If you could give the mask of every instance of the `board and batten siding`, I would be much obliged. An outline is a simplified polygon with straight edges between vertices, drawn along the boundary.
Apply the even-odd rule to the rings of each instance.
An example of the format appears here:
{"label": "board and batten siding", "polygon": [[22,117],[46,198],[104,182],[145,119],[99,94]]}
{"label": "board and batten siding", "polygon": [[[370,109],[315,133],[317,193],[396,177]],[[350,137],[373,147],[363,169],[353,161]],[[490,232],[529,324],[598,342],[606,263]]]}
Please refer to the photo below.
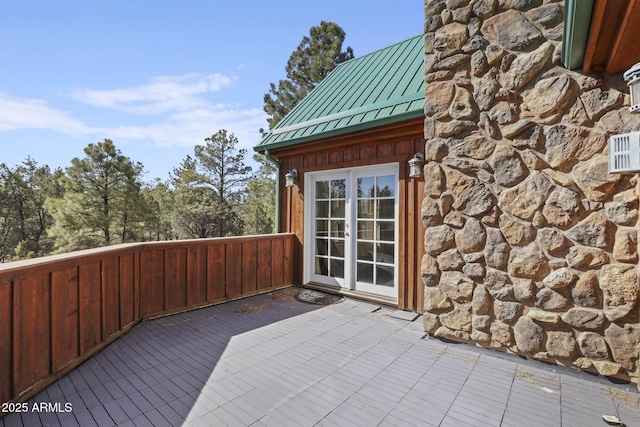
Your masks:
{"label": "board and batten siding", "polygon": [[[398,201],[399,207],[398,308],[419,312],[423,312],[423,284],[421,279],[420,264],[424,251],[422,242],[424,231],[420,216],[420,211],[424,190],[424,178],[408,178],[408,162],[415,152],[424,152],[423,118],[403,122],[298,145],[293,147],[274,150],[270,154],[281,163],[281,208],[280,227],[283,232],[295,233],[297,240],[296,260],[293,266],[296,283],[303,283],[304,210],[304,174],[308,172],[350,168],[380,164],[399,163],[399,188]],[[293,188],[284,188],[284,175],[293,168],[298,169],[298,179]]]}

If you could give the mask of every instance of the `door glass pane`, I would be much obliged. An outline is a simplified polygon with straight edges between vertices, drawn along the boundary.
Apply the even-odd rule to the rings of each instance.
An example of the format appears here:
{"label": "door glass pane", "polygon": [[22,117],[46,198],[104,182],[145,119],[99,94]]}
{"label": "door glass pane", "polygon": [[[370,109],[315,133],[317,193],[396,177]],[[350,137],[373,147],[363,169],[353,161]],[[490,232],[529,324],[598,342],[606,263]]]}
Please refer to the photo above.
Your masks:
{"label": "door glass pane", "polygon": [[345,203],[344,199],[339,201],[331,201],[331,218],[344,218],[345,216]]}
{"label": "door glass pane", "polygon": [[345,232],[345,221],[343,220],[331,220],[331,229],[330,233],[331,237],[335,237],[344,238]]}
{"label": "door glass pane", "polygon": [[376,284],[378,285],[392,287],[394,286],[394,266],[386,266],[376,265]]}
{"label": "door glass pane", "polygon": [[357,181],[357,187],[358,187],[357,191],[358,197],[374,197],[374,177],[367,177],[365,178],[359,178]]}
{"label": "door glass pane", "polygon": [[343,200],[346,196],[346,180],[342,179],[340,180],[331,180],[331,198],[343,198]]}
{"label": "door glass pane", "polygon": [[357,265],[357,280],[361,282],[372,284],[374,283],[373,278],[373,264],[364,263],[358,262]]}
{"label": "door glass pane", "polygon": [[395,199],[378,199],[377,202],[377,218],[384,219],[393,219],[395,212]]}
{"label": "door glass pane", "polygon": [[357,259],[360,260],[373,261],[374,253],[374,247],[373,242],[357,242]]}
{"label": "door glass pane", "polygon": [[330,276],[333,277],[340,278],[344,278],[344,260],[340,259],[335,259],[331,258],[330,261]]}
{"label": "door glass pane", "polygon": [[365,240],[374,240],[374,232],[373,228],[374,222],[372,221],[368,221],[358,220],[357,225],[357,238]]}
{"label": "door glass pane", "polygon": [[328,199],[329,197],[329,182],[327,181],[317,181],[316,184],[316,199]]}
{"label": "door glass pane", "polygon": [[392,264],[394,263],[394,244],[382,243],[378,243],[376,249],[376,261]]}
{"label": "door glass pane", "polygon": [[316,254],[321,255],[328,255],[328,240],[326,239],[322,239],[318,238],[317,240],[316,238]]}
{"label": "door glass pane", "polygon": [[376,230],[377,240],[388,241],[394,241],[394,222],[388,221],[377,221]]}
{"label": "door glass pane", "polygon": [[327,264],[328,259],[326,258],[319,257],[315,257],[315,274],[327,276],[325,275],[328,275],[328,262]]}
{"label": "door glass pane", "polygon": [[316,218],[328,218],[329,216],[329,202],[327,201],[317,201],[316,204]]}
{"label": "door glass pane", "polygon": [[316,236],[323,237],[328,237],[329,233],[329,221],[327,220],[316,220]]}
{"label": "door glass pane", "polygon": [[357,218],[373,218],[374,208],[374,200],[358,200],[357,205]]}
{"label": "door glass pane", "polygon": [[376,178],[376,197],[395,197],[395,178],[392,174],[388,176],[380,176]]}
{"label": "door glass pane", "polygon": [[340,239],[331,239],[330,242],[330,256],[343,258],[344,256],[344,244],[345,246],[344,240]]}

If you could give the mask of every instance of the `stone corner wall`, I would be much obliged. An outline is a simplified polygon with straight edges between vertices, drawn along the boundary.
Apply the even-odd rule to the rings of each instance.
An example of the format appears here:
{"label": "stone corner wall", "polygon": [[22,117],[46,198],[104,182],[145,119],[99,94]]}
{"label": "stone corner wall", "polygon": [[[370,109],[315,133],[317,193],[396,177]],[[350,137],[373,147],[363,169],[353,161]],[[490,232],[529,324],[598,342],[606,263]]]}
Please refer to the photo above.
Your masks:
{"label": "stone corner wall", "polygon": [[424,330],[433,334],[638,382],[640,322],[638,271],[638,175],[607,174],[607,142],[610,134],[628,132],[637,119],[628,113],[629,97],[621,75],[586,75],[563,68],[560,59],[565,2],[544,0],[425,0],[425,78],[427,83],[425,110],[425,193],[421,214],[426,229],[421,273],[425,285]]}

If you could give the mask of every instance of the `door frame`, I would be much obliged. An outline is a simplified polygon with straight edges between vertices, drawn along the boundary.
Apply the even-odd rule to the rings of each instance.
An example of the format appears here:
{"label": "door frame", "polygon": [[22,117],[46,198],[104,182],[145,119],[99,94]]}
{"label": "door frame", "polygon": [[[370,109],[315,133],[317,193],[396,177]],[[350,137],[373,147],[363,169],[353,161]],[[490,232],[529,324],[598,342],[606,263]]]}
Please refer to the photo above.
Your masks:
{"label": "door frame", "polygon": [[[303,283],[321,283],[313,281],[314,257],[315,253],[314,246],[315,236],[313,236],[315,215],[315,192],[314,185],[317,178],[329,177],[347,174],[347,183],[346,216],[349,215],[345,222],[350,223],[350,236],[345,238],[345,263],[344,286],[340,286],[337,280],[335,284],[322,283],[322,285],[334,287],[339,290],[358,292],[363,292],[397,300],[399,299],[400,257],[400,204],[400,168],[398,162],[380,164],[328,170],[311,171],[304,174],[304,192],[307,196],[304,201],[304,242],[308,243],[303,245]],[[357,286],[356,279],[356,261],[355,257],[357,240],[357,194],[355,189],[356,175],[369,170],[376,171],[385,169],[395,175],[394,240],[394,286],[391,292],[375,292],[377,285],[363,286]]]}

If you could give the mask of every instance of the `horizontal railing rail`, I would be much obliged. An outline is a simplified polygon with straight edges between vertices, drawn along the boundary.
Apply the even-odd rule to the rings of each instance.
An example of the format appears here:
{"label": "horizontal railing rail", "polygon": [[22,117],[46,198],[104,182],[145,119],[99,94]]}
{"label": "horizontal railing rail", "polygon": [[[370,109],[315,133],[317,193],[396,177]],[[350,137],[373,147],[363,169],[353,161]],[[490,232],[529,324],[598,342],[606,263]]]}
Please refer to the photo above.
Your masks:
{"label": "horizontal railing rail", "polygon": [[65,374],[143,320],[223,302],[291,285],[293,281],[292,263],[295,247],[293,234],[268,235],[124,244],[22,261],[0,264],[0,402],[23,401]]}

